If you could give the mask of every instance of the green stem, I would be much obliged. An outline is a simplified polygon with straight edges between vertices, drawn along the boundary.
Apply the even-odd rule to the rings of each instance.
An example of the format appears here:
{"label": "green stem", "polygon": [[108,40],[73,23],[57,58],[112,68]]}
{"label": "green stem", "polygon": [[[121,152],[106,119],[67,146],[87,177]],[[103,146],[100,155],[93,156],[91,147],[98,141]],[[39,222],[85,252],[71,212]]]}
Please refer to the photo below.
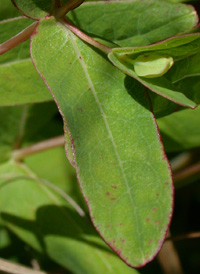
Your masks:
{"label": "green stem", "polygon": [[91,37],[87,35],[80,30],[72,24],[67,20],[66,19],[63,21],[64,23],[67,27],[69,29],[76,35],[81,39],[87,43],[97,48],[107,54],[111,52],[111,48],[102,44]]}
{"label": "green stem", "polygon": [[64,146],[65,140],[64,136],[60,136],[53,138],[43,141],[42,141],[31,146],[20,149],[13,152],[12,158],[17,161],[20,161],[28,156],[32,155],[39,152],[52,148],[60,146]]}
{"label": "green stem", "polygon": [[24,42],[29,39],[33,32],[36,26],[37,22],[35,22],[29,26],[19,33],[10,39],[5,42],[1,44],[0,45],[0,55],[3,54],[8,51],[14,48],[23,42]]}

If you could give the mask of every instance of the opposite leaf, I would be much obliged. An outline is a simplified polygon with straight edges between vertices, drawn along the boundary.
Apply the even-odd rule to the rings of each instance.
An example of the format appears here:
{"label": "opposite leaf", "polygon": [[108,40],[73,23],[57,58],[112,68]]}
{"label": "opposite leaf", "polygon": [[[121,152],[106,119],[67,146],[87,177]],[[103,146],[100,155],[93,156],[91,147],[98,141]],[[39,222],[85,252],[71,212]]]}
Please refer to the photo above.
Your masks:
{"label": "opposite leaf", "polygon": [[140,90],[135,90],[130,78],[128,83],[130,95],[124,85],[125,75],[111,65],[107,60],[73,34],[63,25],[57,22],[52,17],[41,21],[32,39],[31,52],[35,66],[53,94],[64,120],[67,124],[72,140],[74,159],[76,163],[76,170],[81,187],[89,208],[91,217],[96,228],[112,249],[128,264],[136,267],[144,265],[156,255],[162,245],[172,212],[172,198],[173,194],[171,174],[169,166],[163,151],[153,116],[149,110],[150,106],[145,94]]}

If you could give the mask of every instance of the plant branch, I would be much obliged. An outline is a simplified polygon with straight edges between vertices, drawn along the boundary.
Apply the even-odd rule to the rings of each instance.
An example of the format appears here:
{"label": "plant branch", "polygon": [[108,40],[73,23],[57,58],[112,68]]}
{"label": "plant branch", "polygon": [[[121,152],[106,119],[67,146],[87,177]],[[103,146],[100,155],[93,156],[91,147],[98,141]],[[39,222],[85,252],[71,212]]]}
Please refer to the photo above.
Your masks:
{"label": "plant branch", "polygon": [[87,35],[80,30],[75,26],[72,24],[66,19],[64,19],[64,24],[76,35],[81,39],[87,43],[91,45],[108,54],[109,53],[111,52],[111,48],[108,47],[102,44],[91,37]]}
{"label": "plant branch", "polygon": [[85,0],[69,0],[69,1],[59,8],[56,12],[55,17],[59,19],[64,17],[69,11],[74,9],[81,5],[84,1]]}
{"label": "plant branch", "polygon": [[5,273],[11,274],[9,273],[16,274],[28,274],[26,273],[31,274],[47,274],[47,273],[42,271],[34,270],[30,268],[26,267],[13,263],[10,262],[6,260],[2,259],[0,259],[0,271],[3,271]]}
{"label": "plant branch", "polygon": [[59,136],[54,138],[53,138],[43,141],[42,141],[31,146],[20,149],[13,152],[13,156],[12,158],[17,161],[19,161],[25,158],[26,157],[39,152],[52,148],[60,146],[64,146],[65,140],[64,136]]}
{"label": "plant branch", "polygon": [[173,171],[173,172],[177,172],[178,170],[182,169],[186,166],[191,163],[192,160],[194,155],[192,154],[194,153],[188,152],[184,152],[180,154],[174,158],[170,161],[171,167]]}
{"label": "plant branch", "polygon": [[[174,245],[173,242],[169,241],[165,242],[161,250],[158,255],[158,259],[161,266],[165,274],[183,274],[183,271],[179,257]],[[168,232],[167,236],[170,237],[170,233]]]}
{"label": "plant branch", "polygon": [[190,178],[192,176],[200,174],[200,162],[198,162],[193,165],[185,169],[178,172],[173,175],[174,181],[175,184],[179,182],[180,181]]}
{"label": "plant branch", "polygon": [[187,239],[200,238],[200,232],[193,232],[189,233],[180,235],[172,236],[167,237],[165,241],[170,241],[168,240],[175,241],[183,240]]}
{"label": "plant branch", "polygon": [[36,26],[37,22],[35,22],[29,26],[19,33],[10,39],[5,42],[1,44],[0,45],[0,55],[1,55],[10,50],[14,48],[23,42],[24,42],[29,39],[33,32]]}

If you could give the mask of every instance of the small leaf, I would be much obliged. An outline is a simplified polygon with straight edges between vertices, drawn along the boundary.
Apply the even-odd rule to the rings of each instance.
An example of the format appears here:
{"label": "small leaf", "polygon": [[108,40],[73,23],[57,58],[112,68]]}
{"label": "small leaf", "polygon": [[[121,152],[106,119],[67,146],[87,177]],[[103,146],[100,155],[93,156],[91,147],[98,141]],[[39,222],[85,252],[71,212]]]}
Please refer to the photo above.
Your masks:
{"label": "small leaf", "polygon": [[105,240],[118,255],[131,266],[139,266],[143,265],[153,258],[160,248],[168,226],[172,208],[172,183],[170,170],[163,151],[148,100],[142,89],[135,90],[131,80],[124,87],[125,75],[115,68],[103,57],[73,34],[63,25],[57,22],[52,18],[48,18],[41,21],[32,39],[31,52],[33,60],[38,71],[50,88],[59,107],[73,142],[73,152],[76,163],[76,170],[83,193],[89,207],[91,217],[96,228]]}
{"label": "small leaf", "polygon": [[163,57],[156,54],[147,54],[143,55],[139,55],[136,59],[133,60],[126,58],[126,61],[128,61],[134,65],[134,69],[137,75],[143,77],[150,78],[154,78],[159,77],[163,75],[168,72],[168,71],[171,67],[173,64],[173,59],[172,57],[164,56]]}

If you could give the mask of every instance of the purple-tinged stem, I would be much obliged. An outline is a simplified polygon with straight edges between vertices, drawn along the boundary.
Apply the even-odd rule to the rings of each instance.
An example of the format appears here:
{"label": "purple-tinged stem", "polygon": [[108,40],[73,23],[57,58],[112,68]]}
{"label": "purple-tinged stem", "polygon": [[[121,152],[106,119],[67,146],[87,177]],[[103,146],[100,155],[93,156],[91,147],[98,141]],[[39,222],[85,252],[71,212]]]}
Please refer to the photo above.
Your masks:
{"label": "purple-tinged stem", "polygon": [[52,148],[60,146],[64,146],[65,140],[64,135],[60,136],[43,141],[40,142],[30,146],[17,150],[14,151],[12,157],[14,160],[19,161],[25,158],[26,157],[42,151]]}
{"label": "purple-tinged stem", "polygon": [[87,43],[91,45],[108,54],[109,53],[111,52],[111,48],[108,47],[102,44],[91,37],[84,33],[75,26],[69,22],[69,21],[65,19],[64,22],[64,23],[68,28],[69,29],[76,35],[81,39]]}
{"label": "purple-tinged stem", "polygon": [[29,26],[19,33],[10,39],[5,42],[1,44],[0,45],[0,55],[3,54],[8,51],[14,48],[23,42],[24,42],[29,39],[33,32],[36,26],[37,22],[35,22]]}
{"label": "purple-tinged stem", "polygon": [[170,241],[175,241],[189,239],[200,238],[200,232],[191,232],[189,233],[180,235],[172,236],[167,237],[165,241],[172,240]]}
{"label": "purple-tinged stem", "polygon": [[55,17],[59,19],[64,17],[70,10],[72,10],[77,7],[81,5],[84,1],[85,0],[70,0],[62,6],[56,11],[55,16]]}

